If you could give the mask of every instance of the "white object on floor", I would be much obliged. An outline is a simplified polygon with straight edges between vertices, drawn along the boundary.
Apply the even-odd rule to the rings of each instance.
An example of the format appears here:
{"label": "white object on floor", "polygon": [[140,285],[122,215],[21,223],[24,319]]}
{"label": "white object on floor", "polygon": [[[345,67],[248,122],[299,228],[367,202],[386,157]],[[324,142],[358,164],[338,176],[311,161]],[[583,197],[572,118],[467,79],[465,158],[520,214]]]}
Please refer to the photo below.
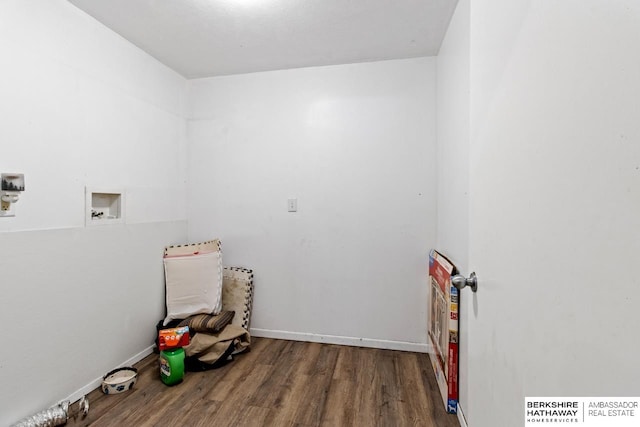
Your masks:
{"label": "white object on floor", "polygon": [[219,313],[221,309],[222,275],[222,267],[221,252],[202,253],[184,256],[168,257],[164,258],[166,285],[166,294],[167,316],[164,321],[164,326],[174,319],[183,319],[195,314]]}

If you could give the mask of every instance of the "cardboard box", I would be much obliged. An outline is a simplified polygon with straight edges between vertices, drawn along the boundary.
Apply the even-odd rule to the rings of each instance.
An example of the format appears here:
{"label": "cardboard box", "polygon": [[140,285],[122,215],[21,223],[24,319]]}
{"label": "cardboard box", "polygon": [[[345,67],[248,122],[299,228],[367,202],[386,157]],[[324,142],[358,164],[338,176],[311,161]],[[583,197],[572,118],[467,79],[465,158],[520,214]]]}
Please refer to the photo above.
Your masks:
{"label": "cardboard box", "polygon": [[432,249],[429,259],[429,280],[430,292],[428,334],[434,350],[430,357],[436,378],[447,412],[457,414],[458,396],[458,312],[460,300],[459,290],[451,283],[451,276],[457,273],[457,269],[446,257]]}
{"label": "cardboard box", "polygon": [[159,330],[159,350],[162,351],[162,350],[180,348],[189,345],[190,340],[189,329],[188,325],[183,327]]}

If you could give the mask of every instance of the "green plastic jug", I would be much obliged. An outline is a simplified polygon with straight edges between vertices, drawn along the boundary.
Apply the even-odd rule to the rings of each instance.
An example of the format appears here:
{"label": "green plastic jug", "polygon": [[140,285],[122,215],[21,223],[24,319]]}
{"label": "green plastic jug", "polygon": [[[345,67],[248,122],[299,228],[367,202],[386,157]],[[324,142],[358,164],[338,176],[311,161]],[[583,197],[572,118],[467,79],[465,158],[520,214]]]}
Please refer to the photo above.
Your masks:
{"label": "green plastic jug", "polygon": [[182,381],[184,374],[184,363],[185,353],[183,348],[179,348],[175,349],[161,350],[159,359],[160,363],[160,374],[162,382],[167,385],[174,385]]}

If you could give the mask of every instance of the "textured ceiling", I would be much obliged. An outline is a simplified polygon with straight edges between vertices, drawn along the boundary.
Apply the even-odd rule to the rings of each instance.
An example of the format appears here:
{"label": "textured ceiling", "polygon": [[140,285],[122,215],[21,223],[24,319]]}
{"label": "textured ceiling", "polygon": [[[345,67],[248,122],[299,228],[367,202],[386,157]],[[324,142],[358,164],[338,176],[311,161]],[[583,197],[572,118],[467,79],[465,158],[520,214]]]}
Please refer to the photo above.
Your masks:
{"label": "textured ceiling", "polygon": [[456,4],[458,0],[107,0],[68,0],[72,3],[185,77],[192,78],[280,69],[436,55]]}

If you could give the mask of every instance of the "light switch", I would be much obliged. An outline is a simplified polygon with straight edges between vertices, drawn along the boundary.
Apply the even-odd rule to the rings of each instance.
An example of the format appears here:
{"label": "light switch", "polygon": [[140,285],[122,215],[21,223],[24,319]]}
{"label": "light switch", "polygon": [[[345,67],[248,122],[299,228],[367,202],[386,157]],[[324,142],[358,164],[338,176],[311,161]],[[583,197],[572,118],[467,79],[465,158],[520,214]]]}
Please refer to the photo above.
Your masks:
{"label": "light switch", "polygon": [[293,199],[288,199],[288,212],[297,212],[297,199],[295,198],[291,198]]}

